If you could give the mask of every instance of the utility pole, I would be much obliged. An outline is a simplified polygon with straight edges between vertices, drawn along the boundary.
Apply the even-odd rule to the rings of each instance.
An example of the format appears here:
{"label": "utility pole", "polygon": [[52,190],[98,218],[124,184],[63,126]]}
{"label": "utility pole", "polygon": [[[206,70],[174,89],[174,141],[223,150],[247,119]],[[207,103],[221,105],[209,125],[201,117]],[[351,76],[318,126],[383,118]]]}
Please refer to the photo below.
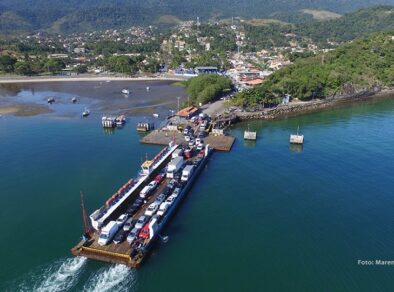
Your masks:
{"label": "utility pole", "polygon": [[177,112],[179,112],[180,102],[180,98],[182,97],[178,96],[177,99]]}

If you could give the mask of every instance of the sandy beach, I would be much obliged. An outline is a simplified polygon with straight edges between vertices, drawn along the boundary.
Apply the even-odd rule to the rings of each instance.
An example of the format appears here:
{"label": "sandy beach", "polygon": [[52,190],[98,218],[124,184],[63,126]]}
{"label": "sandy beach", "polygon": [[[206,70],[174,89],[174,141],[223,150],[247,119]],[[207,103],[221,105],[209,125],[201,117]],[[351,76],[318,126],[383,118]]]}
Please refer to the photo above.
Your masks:
{"label": "sandy beach", "polygon": [[152,77],[123,77],[113,76],[91,75],[79,75],[77,76],[34,76],[30,77],[22,76],[14,76],[0,77],[0,84],[23,83],[53,82],[72,82],[79,81],[77,82],[86,81],[99,81],[103,82],[114,81],[182,81],[186,79],[174,76]]}

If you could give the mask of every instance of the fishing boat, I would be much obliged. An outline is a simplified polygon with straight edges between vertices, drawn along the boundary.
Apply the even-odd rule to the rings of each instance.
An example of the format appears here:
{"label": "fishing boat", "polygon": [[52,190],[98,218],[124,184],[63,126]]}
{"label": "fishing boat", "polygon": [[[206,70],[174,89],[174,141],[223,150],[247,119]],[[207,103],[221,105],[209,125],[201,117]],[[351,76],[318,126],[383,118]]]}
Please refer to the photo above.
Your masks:
{"label": "fishing boat", "polygon": [[130,94],[130,90],[128,89],[123,89],[120,91],[124,94],[128,94],[126,95]]}
{"label": "fishing boat", "polygon": [[118,127],[122,127],[126,122],[126,117],[125,115],[121,115],[117,117],[116,116],[115,123],[116,121],[116,126]]}
{"label": "fishing boat", "polygon": [[71,103],[76,103],[77,102],[77,98],[75,97],[73,97],[71,101],[73,102]]}
{"label": "fishing boat", "polygon": [[85,109],[82,114],[82,117],[88,117],[90,114],[90,110],[85,108]]}
{"label": "fishing boat", "polygon": [[154,123],[150,123],[142,122],[143,123],[138,123],[136,128],[138,132],[148,132],[154,129]]}
{"label": "fishing boat", "polygon": [[303,144],[304,140],[304,135],[300,135],[299,132],[299,127],[298,125],[297,132],[296,134],[291,134],[290,137],[290,143],[293,144]]}
{"label": "fishing boat", "polygon": [[102,124],[103,128],[114,128],[116,125],[116,118],[112,116],[103,116],[102,119]]}
{"label": "fishing boat", "polygon": [[50,105],[51,103],[55,102],[55,101],[54,97],[49,97],[47,100],[47,101]]}

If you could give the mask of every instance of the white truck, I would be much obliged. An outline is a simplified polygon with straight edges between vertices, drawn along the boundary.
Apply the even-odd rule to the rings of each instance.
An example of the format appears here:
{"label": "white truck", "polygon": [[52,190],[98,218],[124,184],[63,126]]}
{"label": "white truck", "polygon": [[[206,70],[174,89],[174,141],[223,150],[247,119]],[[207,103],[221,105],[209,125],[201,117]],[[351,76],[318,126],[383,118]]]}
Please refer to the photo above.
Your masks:
{"label": "white truck", "polygon": [[167,178],[174,178],[174,174],[178,172],[183,165],[184,163],[183,157],[180,156],[173,159],[172,160],[168,165],[167,170]]}
{"label": "white truck", "polygon": [[181,181],[188,181],[193,172],[194,168],[194,165],[187,165],[183,170],[182,172]]}
{"label": "white truck", "polygon": [[111,221],[103,228],[99,237],[98,244],[103,246],[109,243],[115,235],[119,228],[119,225],[115,222],[117,221]]}

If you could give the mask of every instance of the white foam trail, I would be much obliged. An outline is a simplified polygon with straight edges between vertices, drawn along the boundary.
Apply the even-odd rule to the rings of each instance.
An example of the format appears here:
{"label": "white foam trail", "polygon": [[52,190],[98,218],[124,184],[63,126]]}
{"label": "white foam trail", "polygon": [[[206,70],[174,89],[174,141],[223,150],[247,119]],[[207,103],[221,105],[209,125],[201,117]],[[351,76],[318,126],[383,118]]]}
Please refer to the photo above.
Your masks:
{"label": "white foam trail", "polygon": [[108,268],[101,269],[90,278],[84,287],[84,291],[100,292],[111,291],[131,291],[135,287],[136,281],[136,275],[135,271],[123,265],[116,265]]}
{"label": "white foam trail", "polygon": [[67,290],[71,288],[75,285],[79,275],[83,270],[84,265],[87,259],[83,257],[76,257],[74,258],[70,258],[60,262],[55,263],[45,270],[39,280],[35,285],[33,290],[40,292],[50,292],[63,291]]}

